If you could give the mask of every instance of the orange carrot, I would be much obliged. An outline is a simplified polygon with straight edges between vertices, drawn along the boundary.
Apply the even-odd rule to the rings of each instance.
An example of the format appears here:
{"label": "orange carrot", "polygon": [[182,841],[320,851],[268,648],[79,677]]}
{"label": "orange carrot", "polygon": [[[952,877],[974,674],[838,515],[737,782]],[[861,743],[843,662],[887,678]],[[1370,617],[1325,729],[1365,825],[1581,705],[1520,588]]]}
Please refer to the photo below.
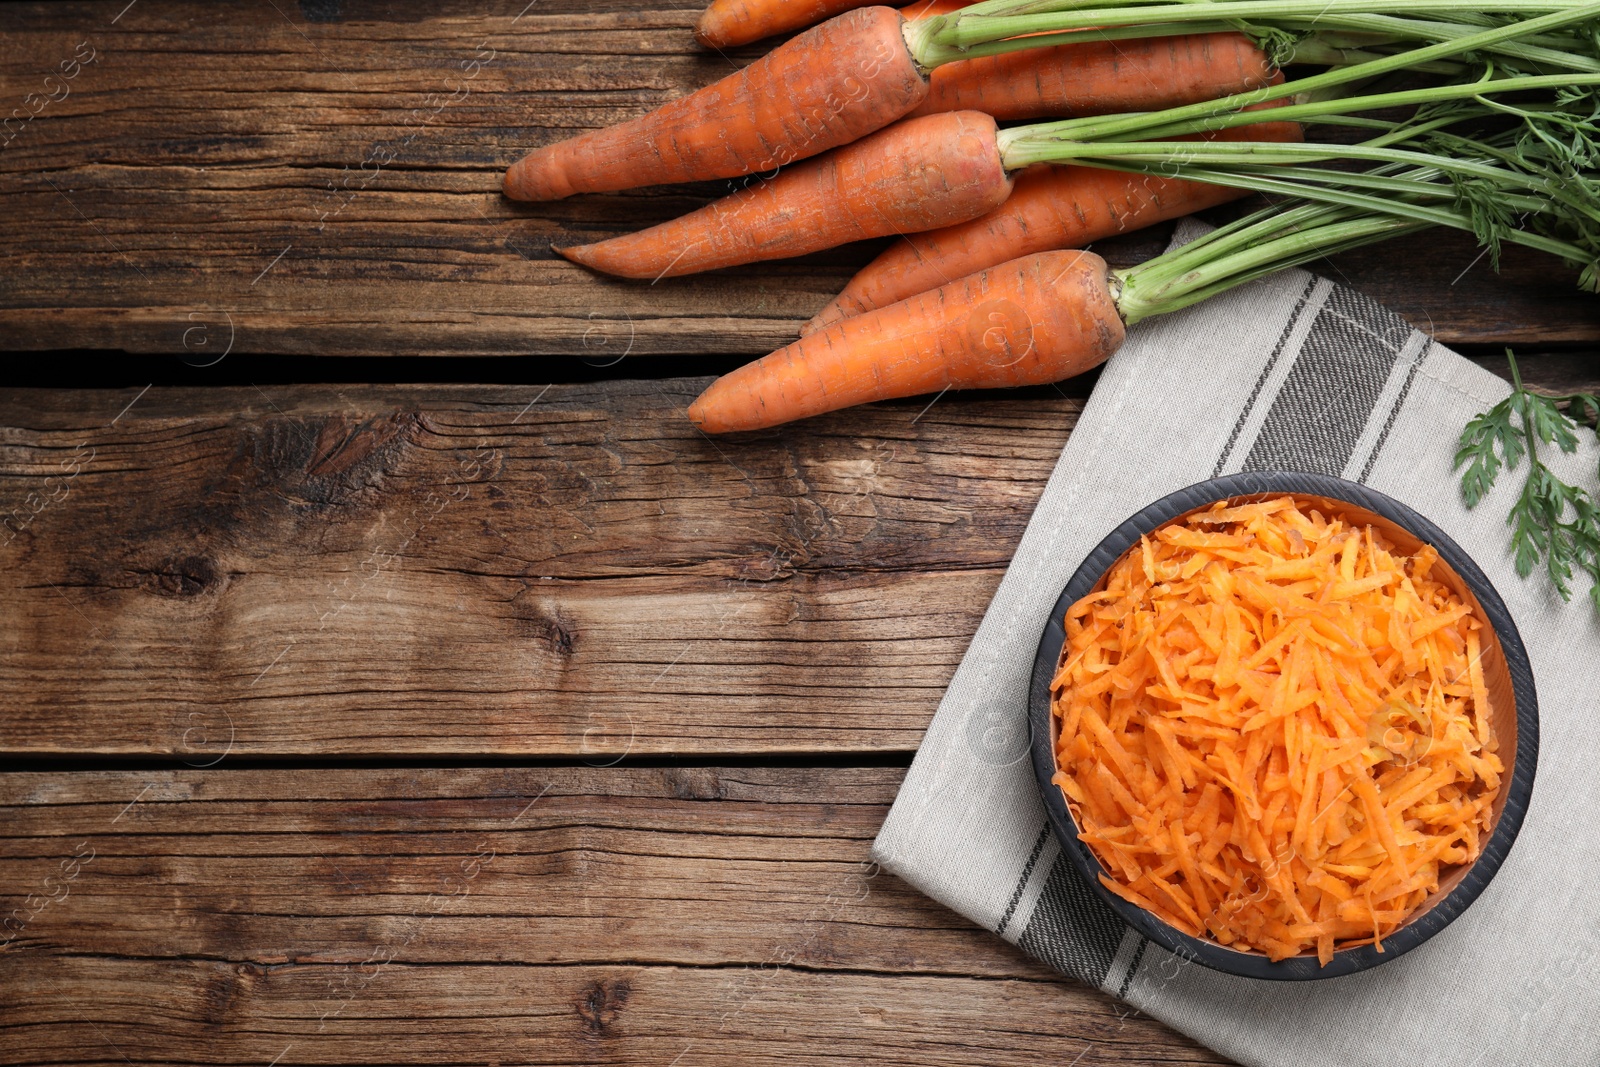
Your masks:
{"label": "orange carrot", "polygon": [[705,47],[724,48],[747,44],[762,38],[814,25],[843,12],[864,6],[863,0],[712,0],[698,21],[694,33],[695,39]]}
{"label": "orange carrot", "polygon": [[[871,0],[712,0],[698,21],[694,34],[697,41],[706,47],[721,48],[743,45],[767,37],[808,27],[846,11],[870,5]],[[969,0],[921,0],[901,9],[907,19],[930,17],[951,12],[965,6]]]}
{"label": "orange carrot", "polygon": [[583,192],[611,191],[647,185],[730,177],[773,169],[858,139],[906,114],[926,96],[928,82],[909,50],[903,29],[907,21],[891,7],[870,7],[848,12],[801,34],[724,79],[625,123],[587,133],[532,152],[506,171],[504,186],[507,197],[526,200],[552,200]]}
{"label": "orange carrot", "polygon": [[[1095,167],[1039,165],[1018,175],[1011,198],[987,215],[943,229],[920,233],[895,243],[855,275],[840,294],[801,329],[804,335],[847,317],[890,304],[1014,257],[1045,250],[1074,247],[1240,198],[1245,192],[1226,187],[1112,171]],[[1300,141],[1300,127],[1293,123],[1263,123],[1220,131],[1217,140]]]}
{"label": "orange carrot", "polygon": [[1096,40],[1025,50],[941,65],[930,74],[930,91],[913,115],[963,109],[981,110],[1001,120],[1105,114],[1165,109],[1267,86],[1276,72],[1269,58],[1246,37],[1237,33],[1212,33],[1111,41]]}
{"label": "orange carrot", "polygon": [[689,408],[689,418],[706,433],[757,429],[870,401],[933,392],[948,388],[1008,387],[1057,381],[1101,364],[1122,342],[1124,327],[1112,296],[1107,264],[1092,253],[1059,250],[1022,258],[829,327],[717,379]]}
{"label": "orange carrot", "polygon": [[908,120],[717,201],[683,217],[638,232],[587,245],[556,249],[561,255],[598,271],[634,278],[677,276],[743,263],[795,256],[855,240],[933,228],[977,217],[1004,202],[1012,188],[996,147],[995,120],[978,112],[962,111]]}

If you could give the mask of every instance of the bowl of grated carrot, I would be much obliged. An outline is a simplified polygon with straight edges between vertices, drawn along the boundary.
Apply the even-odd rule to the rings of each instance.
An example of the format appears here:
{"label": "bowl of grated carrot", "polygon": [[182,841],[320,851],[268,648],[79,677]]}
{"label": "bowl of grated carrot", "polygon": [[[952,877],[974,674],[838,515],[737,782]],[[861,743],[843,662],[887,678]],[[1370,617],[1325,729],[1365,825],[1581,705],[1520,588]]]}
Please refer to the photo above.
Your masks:
{"label": "bowl of grated carrot", "polygon": [[1060,596],[1038,647],[1030,697],[1033,760],[1050,821],[1065,853],[1096,894],[1137,931],[1177,956],[1224,972],[1276,981],[1330,978],[1370,968],[1419,946],[1459,916],[1485,887],[1511,850],[1531,794],[1538,746],[1537,700],[1526,654],[1510,615],[1486,576],[1449,537],[1413,510],[1361,484],[1300,472],[1251,472],[1199,483],[1156,502],[1119,526],[1088,556]]}

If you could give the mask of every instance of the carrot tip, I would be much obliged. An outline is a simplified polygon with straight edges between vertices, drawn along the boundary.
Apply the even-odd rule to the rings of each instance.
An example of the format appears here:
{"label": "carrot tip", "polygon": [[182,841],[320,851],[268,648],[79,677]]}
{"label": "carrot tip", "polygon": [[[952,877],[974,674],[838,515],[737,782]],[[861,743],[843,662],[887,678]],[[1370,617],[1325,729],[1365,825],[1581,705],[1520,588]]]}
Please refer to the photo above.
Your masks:
{"label": "carrot tip", "polygon": [[835,302],[818,313],[803,325],[800,330],[801,336],[806,336],[834,325],[862,311],[856,310],[851,310],[841,307]]}
{"label": "carrot tip", "polygon": [[513,164],[506,172],[503,178],[503,194],[508,198],[520,200],[529,200],[534,198],[527,195],[522,182],[520,164]]}

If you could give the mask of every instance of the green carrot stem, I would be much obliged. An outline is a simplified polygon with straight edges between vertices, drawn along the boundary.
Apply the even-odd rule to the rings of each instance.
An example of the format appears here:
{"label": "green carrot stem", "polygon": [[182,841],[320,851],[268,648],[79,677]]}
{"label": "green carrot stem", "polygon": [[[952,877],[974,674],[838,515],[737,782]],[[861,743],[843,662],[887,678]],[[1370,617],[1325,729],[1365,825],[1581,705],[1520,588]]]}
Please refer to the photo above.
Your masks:
{"label": "green carrot stem", "polygon": [[[1352,214],[1348,209],[1302,201],[1297,204],[1268,206],[1209,232],[1177,249],[1171,250],[1160,257],[1173,278],[1213,258],[1254,245],[1271,236],[1347,218]],[[1155,267],[1146,271],[1147,276],[1155,272]]]}
{"label": "green carrot stem", "polygon": [[[1248,111],[1234,109],[1293,94],[1279,91],[1310,83],[1338,84],[1344,77],[1325,83],[1319,81],[1324,75],[1164,111],[1110,117],[1066,120],[1002,130],[998,140],[1007,169],[1018,169],[1037,162],[1064,161],[1075,150],[1062,146],[1090,141],[1121,142],[1125,140],[1164,139],[1264,122],[1311,120],[1340,113],[1477,98],[1508,92],[1600,85],[1600,74],[1573,74],[1529,76],[1450,84],[1362,96],[1344,97]],[[1371,62],[1328,73],[1342,75],[1379,65]]]}
{"label": "green carrot stem", "polygon": [[[1506,56],[1562,69],[1600,71],[1600,59],[1595,58],[1593,44],[1570,36],[1566,39],[1542,34],[1532,34],[1493,45],[1492,51]],[[1351,28],[1369,29],[1374,33],[1392,35],[1406,33],[1414,39],[1420,37],[1442,41],[1462,38],[1481,31],[1468,24],[1398,18],[1391,15],[1351,16],[1342,21]],[[1321,28],[1317,19],[1310,19],[1302,23],[1298,20],[1286,20],[1282,24],[1311,31]]]}
{"label": "green carrot stem", "polygon": [[[1313,36],[1295,43],[1292,50],[1292,57],[1283,61],[1282,65],[1293,63],[1329,66],[1345,66],[1373,61],[1381,58],[1388,53],[1336,44],[1331,40]],[[1463,63],[1449,61],[1435,61],[1416,65],[1412,69],[1420,73],[1451,75],[1460,74],[1465,68]]]}
{"label": "green carrot stem", "polygon": [[1349,208],[1301,201],[1296,204],[1269,206],[1201,236],[1185,245],[1140,265],[1140,279],[1147,292],[1153,292],[1181,279],[1213,262],[1262,245],[1281,236],[1352,219],[1355,215]]}
{"label": "green carrot stem", "polygon": [[[1476,48],[1538,66],[1580,70],[1600,70],[1591,42],[1574,34],[1558,35],[1525,28],[1530,19],[1508,25],[1481,25],[1465,13],[1438,12],[1432,20],[1381,13],[1342,14],[1319,11],[1267,19],[1267,25],[1305,35],[1291,44],[1272,43],[1273,58],[1279,63],[1346,64],[1369,61],[1390,50],[1422,40],[1442,43],[1472,37]],[[965,13],[918,21],[907,27],[908,43],[920,63],[929,68],[949,62],[1062,44],[1218,32],[1259,32],[1256,24],[1214,17],[1221,4],[1185,4],[1175,9],[1185,12],[1176,22],[1153,22],[1146,15],[1125,25],[1093,25],[1050,27],[1021,36],[962,46],[949,45],[941,39],[943,20],[970,17]],[[1408,69],[1449,74],[1459,69],[1451,64],[1412,55]],[[1484,37],[1485,32],[1509,30],[1512,36]],[[1266,0],[1247,0],[1259,9]],[[1539,0],[1550,6],[1563,0]]]}
{"label": "green carrot stem", "polygon": [[[1274,20],[1276,24],[1308,34],[1273,54],[1277,64],[1340,65],[1377,59],[1398,47],[1414,47],[1417,40],[1456,39],[1473,31],[1443,23],[1425,23],[1406,19],[1405,32],[1371,32],[1365,19],[1337,16],[1318,19]],[[1163,23],[1140,23],[1117,27],[1089,27],[1037,33],[959,48],[938,43],[923,19],[907,27],[912,53],[921,65],[931,69],[947,63],[1058,45],[1236,32],[1243,28],[1237,20],[1193,20]],[[1538,61],[1565,69],[1591,69],[1582,54],[1569,54],[1549,47],[1536,53],[1515,42],[1489,46],[1489,50],[1509,57]],[[1447,61],[1422,61],[1408,68],[1427,73],[1451,74],[1461,67]],[[1566,42],[1572,47],[1579,47],[1578,42]]]}
{"label": "green carrot stem", "polygon": [[923,67],[931,69],[946,63],[986,57],[1037,48],[1094,41],[1111,41],[1238,31],[1234,23],[1221,20],[1139,24],[1125,27],[1076,29],[987,42],[964,49],[945,46],[934,41],[926,24],[932,20],[920,20],[908,24],[905,32],[913,55]]}
{"label": "green carrot stem", "polygon": [[[960,49],[1021,35],[1065,30],[1167,22],[1236,20],[1265,25],[1282,18],[1332,20],[1344,15],[1364,16],[1391,13],[1395,5],[1381,0],[1222,0],[1215,3],[1137,4],[1089,9],[1077,4],[1035,4],[1030,13],[1010,14],[1017,6],[1007,0],[993,0],[957,12],[924,21],[926,38],[933,44]],[[1582,9],[1586,0],[1402,0],[1402,10],[1408,15],[1440,14],[1542,14]]]}
{"label": "green carrot stem", "polygon": [[[1098,160],[1125,162],[1151,161],[1154,165],[1148,172],[1179,178],[1187,165],[1206,166],[1212,174],[1227,166],[1270,167],[1281,176],[1284,164],[1352,160],[1428,167],[1467,178],[1479,178],[1504,189],[1536,194],[1600,223],[1600,210],[1593,196],[1585,197],[1562,182],[1477,161],[1401,148],[1366,145],[1297,144],[1293,143],[1201,142],[1119,142],[1112,144],[1059,144],[1060,156],[1050,162],[1091,162]],[[1344,172],[1326,170],[1318,172],[1328,181],[1355,180],[1355,176]],[[1267,191],[1264,184],[1248,186]]]}
{"label": "green carrot stem", "polygon": [[[1319,168],[1286,166],[1270,168],[1261,172],[1196,166],[1182,170],[1186,179],[1228,185],[1228,177],[1235,177],[1234,186],[1260,192],[1306,196],[1302,182],[1427,200],[1454,201],[1457,193],[1446,183],[1422,179],[1388,177],[1367,172],[1345,172]],[[1527,215],[1540,214],[1562,217],[1561,211],[1548,198],[1502,191],[1498,200],[1507,207]],[[1092,164],[1110,169],[1136,173],[1167,175],[1167,170],[1153,170],[1148,167]]]}
{"label": "green carrot stem", "polygon": [[[1392,193],[1387,196],[1368,195],[1345,188],[1320,186],[1285,180],[1273,174],[1258,174],[1196,167],[1179,169],[1175,176],[1166,170],[1154,171],[1127,168],[1135,172],[1152,173],[1273,194],[1284,195],[1360,209],[1367,212],[1393,215],[1433,225],[1475,232],[1470,214],[1458,208],[1426,205],[1416,201],[1416,194],[1404,197]],[[1593,255],[1577,245],[1518,228],[1506,228],[1496,232],[1501,239],[1576,262],[1586,262]],[[1531,198],[1506,197],[1507,206],[1524,206],[1528,213],[1554,213],[1547,203]]]}
{"label": "green carrot stem", "polygon": [[[1174,167],[1164,164],[1158,168],[1129,165],[1105,168],[1216,184],[1270,194],[1284,195],[1356,211],[1368,217],[1387,216],[1428,226],[1439,226],[1477,233],[1469,212],[1453,206],[1436,206],[1420,203],[1417,197],[1434,194],[1432,189],[1407,190],[1407,195],[1369,195],[1344,188],[1308,184],[1284,179],[1276,169],[1269,173],[1240,172],[1182,165]],[[1556,256],[1574,264],[1592,263],[1595,253],[1575,244],[1517,227],[1504,227],[1494,231],[1497,239]],[[1504,200],[1508,207],[1523,206],[1528,214],[1558,214],[1546,201],[1508,196]],[[1441,185],[1438,190],[1448,192],[1448,188]]]}
{"label": "green carrot stem", "polygon": [[[1293,250],[1293,242],[1284,241],[1288,249],[1255,265],[1231,265],[1231,273],[1207,284],[1199,284],[1198,279],[1189,285],[1174,288],[1161,296],[1158,301],[1143,312],[1143,316],[1168,313],[1203,301],[1226,291],[1275,273],[1393,237],[1429,229],[1426,223],[1409,223],[1402,220],[1365,220],[1360,223],[1349,223],[1336,230],[1330,226],[1327,233],[1322,235],[1298,250]],[[1142,315],[1140,310],[1134,310],[1136,316]]]}
{"label": "green carrot stem", "polygon": [[[1113,272],[1120,285],[1116,298],[1119,310],[1129,325],[1154,315],[1170,313],[1270,273],[1334,253],[1390,237],[1427,228],[1427,223],[1385,216],[1337,219],[1320,225],[1287,228],[1270,218],[1258,227],[1263,240],[1254,240],[1241,250],[1207,260],[1175,274],[1163,255],[1135,267]],[[1246,230],[1240,234],[1248,239],[1258,236]]]}
{"label": "green carrot stem", "polygon": [[[1411,25],[1411,32],[1415,32],[1418,24],[1430,21],[1445,22],[1472,29],[1488,29],[1504,23],[1495,16],[1468,11],[1430,12],[1425,19],[1403,14],[1406,9],[1401,3],[1378,9],[1371,15],[1346,14],[1340,18],[1366,24],[1371,20],[1403,18]],[[1581,54],[1592,50],[1591,38],[1580,29],[1531,34],[1518,38],[1527,44],[1565,51],[1576,51]],[[1374,26],[1382,26],[1382,22],[1370,22]],[[1396,15],[1395,6],[1402,13]]]}
{"label": "green carrot stem", "polygon": [[[1447,41],[1468,36],[1496,25],[1485,27],[1462,23],[1419,19],[1376,14],[1338,16],[1332,19],[1295,17],[1273,19],[1271,25],[1280,29],[1316,35],[1310,50],[1297,40],[1280,60],[1286,65],[1291,62],[1317,63],[1316,54],[1344,43],[1348,48],[1388,50],[1397,45],[1410,47],[1418,40]],[[1600,70],[1592,43],[1570,35],[1533,34],[1490,45],[1486,51],[1540,67],[1553,67],[1557,69]],[[1249,33],[1250,26],[1238,27]]]}

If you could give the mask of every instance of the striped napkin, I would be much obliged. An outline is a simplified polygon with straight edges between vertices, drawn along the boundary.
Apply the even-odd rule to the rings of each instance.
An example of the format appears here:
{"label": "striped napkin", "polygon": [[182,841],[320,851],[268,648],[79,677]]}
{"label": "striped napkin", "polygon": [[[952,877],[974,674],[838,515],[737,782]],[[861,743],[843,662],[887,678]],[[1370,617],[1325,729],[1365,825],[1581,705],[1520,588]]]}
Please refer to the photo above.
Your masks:
{"label": "striped napkin", "polygon": [[[1464,509],[1450,465],[1462,425],[1510,391],[1502,380],[1433,341],[1372,300],[1306,272],[1291,270],[1138,327],[1108,363],[1042,495],[1014,559],[938,709],[873,849],[879,865],[1069,977],[1097,987],[1245,1065],[1401,1065],[1405,1067],[1600,1064],[1600,717],[1593,678],[1600,663],[1600,625],[1584,595],[1565,605],[1540,575],[1521,581],[1512,568],[1504,519],[1522,479],[1512,474],[1474,511]],[[1264,469],[1306,470],[1357,480],[1406,503],[1449,533],[1483,568],[1509,607],[1533,662],[1541,716],[1540,762],[1530,810],[1510,857],[1481,897],[1452,925],[1403,957],[1346,977],[1290,984],[1235,977],[1185,962],[1141,937],[1095,896],[1062,854],[1047,824],[1029,758],[1026,697],[1034,653],[1053,603],[1086,554],[1126,517],[1172,491],[1221,474]],[[1551,462],[1569,482],[1593,478],[1597,456],[1592,438],[1574,455]],[[1187,223],[1179,242],[1202,231]]]}

